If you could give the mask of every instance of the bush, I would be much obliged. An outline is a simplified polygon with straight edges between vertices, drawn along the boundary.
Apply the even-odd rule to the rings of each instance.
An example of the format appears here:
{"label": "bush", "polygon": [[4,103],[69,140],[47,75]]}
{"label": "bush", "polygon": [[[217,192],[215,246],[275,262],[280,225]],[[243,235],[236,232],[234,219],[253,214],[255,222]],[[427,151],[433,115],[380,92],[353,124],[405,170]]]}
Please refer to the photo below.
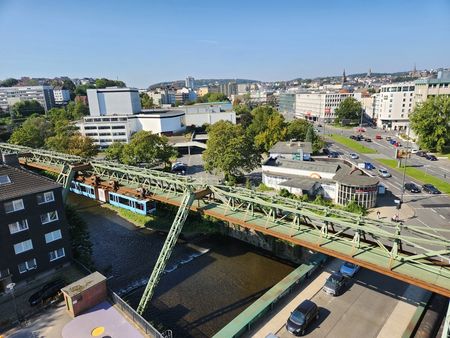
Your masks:
{"label": "bush", "polygon": [[367,209],[364,207],[360,205],[354,200],[350,202],[344,207],[344,209],[345,211],[357,214],[366,215],[367,213]]}
{"label": "bush", "polygon": [[273,191],[274,189],[267,186],[263,183],[260,183],[259,187],[258,185],[258,190],[262,192]]}

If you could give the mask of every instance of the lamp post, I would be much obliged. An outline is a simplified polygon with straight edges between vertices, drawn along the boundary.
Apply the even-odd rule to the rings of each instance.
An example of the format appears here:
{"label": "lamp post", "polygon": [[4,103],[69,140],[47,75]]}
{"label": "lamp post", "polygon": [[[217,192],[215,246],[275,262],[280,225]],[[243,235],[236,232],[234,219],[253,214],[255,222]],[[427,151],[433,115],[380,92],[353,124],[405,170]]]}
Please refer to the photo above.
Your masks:
{"label": "lamp post", "polygon": [[12,297],[15,311],[16,317],[18,322],[20,322],[19,317],[16,301],[14,292],[14,288],[16,284],[14,283],[9,283],[6,287],[7,290],[11,292]]}
{"label": "lamp post", "polygon": [[[403,171],[402,186],[400,201],[400,206],[402,202],[403,204],[403,199],[405,188],[404,188],[406,173],[406,169],[407,161],[410,149],[410,127],[408,124],[407,142],[405,158]],[[401,164],[401,160],[400,158],[400,162]]]}

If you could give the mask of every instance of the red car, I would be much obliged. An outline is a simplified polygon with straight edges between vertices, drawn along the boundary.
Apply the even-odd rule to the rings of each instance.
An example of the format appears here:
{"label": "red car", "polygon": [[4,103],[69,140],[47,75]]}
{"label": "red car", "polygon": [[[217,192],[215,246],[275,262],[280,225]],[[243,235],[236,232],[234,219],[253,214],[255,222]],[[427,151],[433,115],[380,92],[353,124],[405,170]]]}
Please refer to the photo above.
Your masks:
{"label": "red car", "polygon": [[382,138],[382,136],[380,135],[376,135],[376,137],[374,137],[378,140],[381,140]]}

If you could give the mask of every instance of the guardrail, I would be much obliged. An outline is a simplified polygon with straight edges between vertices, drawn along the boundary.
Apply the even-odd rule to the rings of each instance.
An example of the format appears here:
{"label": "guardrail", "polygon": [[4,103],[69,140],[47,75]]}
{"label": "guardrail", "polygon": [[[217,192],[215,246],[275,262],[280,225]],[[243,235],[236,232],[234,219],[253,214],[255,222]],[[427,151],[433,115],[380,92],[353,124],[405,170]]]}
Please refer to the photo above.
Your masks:
{"label": "guardrail", "polygon": [[115,293],[109,289],[109,295],[111,302],[115,305],[117,305],[121,312],[122,312],[140,328],[144,332],[150,337],[161,338],[166,337],[162,334],[141,316],[129,305],[120,297]]}
{"label": "guardrail", "polygon": [[301,265],[273,287],[235,318],[217,333],[212,338],[224,338],[239,337],[245,332],[251,329],[252,325],[256,322],[266,313],[272,309],[276,303],[286,295],[297,285],[312,275],[312,273],[322,265],[326,260],[328,256],[318,253],[312,256],[308,262]]}

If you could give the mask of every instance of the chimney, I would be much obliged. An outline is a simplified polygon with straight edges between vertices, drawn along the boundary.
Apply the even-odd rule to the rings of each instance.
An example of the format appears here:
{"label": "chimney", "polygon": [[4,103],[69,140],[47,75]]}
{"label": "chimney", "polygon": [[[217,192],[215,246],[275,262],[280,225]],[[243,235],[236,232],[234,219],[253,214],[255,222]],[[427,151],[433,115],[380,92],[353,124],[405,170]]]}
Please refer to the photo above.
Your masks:
{"label": "chimney", "polygon": [[11,166],[19,167],[20,166],[18,156],[17,154],[1,154],[1,156],[3,164]]}

